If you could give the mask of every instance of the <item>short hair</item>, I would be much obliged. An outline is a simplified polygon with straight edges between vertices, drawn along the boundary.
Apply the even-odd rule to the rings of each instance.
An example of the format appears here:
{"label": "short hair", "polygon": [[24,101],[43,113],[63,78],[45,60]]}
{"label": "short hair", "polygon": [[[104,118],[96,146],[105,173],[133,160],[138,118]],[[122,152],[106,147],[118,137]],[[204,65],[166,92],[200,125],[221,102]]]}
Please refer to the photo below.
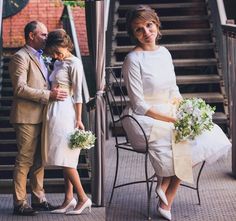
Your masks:
{"label": "short hair", "polygon": [[36,29],[39,22],[37,21],[32,21],[27,24],[26,25],[24,29],[25,42],[26,41],[29,39],[29,33],[34,31]]}
{"label": "short hair", "polygon": [[132,40],[134,40],[137,44],[137,40],[134,35],[132,27],[132,24],[134,20],[148,21],[152,21],[157,27],[158,28],[157,39],[159,39],[161,38],[161,34],[160,30],[161,24],[158,16],[154,9],[153,9],[147,5],[139,5],[127,12],[126,17],[126,29],[128,33]]}
{"label": "short hair", "polygon": [[45,49],[46,53],[50,54],[49,51],[53,50],[58,47],[68,48],[69,51],[72,51],[74,47],[74,46],[69,35],[68,35],[64,29],[56,29],[56,30],[49,32],[46,42],[46,44]]}

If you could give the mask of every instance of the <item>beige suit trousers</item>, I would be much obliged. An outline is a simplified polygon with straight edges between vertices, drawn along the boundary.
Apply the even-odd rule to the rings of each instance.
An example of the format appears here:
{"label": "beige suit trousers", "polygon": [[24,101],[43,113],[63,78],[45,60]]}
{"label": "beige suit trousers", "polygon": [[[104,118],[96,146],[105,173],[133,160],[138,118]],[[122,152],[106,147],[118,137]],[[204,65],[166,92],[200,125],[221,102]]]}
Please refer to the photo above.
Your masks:
{"label": "beige suit trousers", "polygon": [[41,151],[41,144],[40,146],[42,123],[38,124],[13,124],[16,132],[16,137],[18,150],[13,177],[13,181],[14,193],[13,191],[14,204],[15,206],[20,205],[27,202],[27,193],[26,189],[27,181],[27,175],[29,174],[31,189],[32,190],[31,201],[33,203],[37,203],[45,201],[45,195],[43,187],[44,169],[42,166]]}

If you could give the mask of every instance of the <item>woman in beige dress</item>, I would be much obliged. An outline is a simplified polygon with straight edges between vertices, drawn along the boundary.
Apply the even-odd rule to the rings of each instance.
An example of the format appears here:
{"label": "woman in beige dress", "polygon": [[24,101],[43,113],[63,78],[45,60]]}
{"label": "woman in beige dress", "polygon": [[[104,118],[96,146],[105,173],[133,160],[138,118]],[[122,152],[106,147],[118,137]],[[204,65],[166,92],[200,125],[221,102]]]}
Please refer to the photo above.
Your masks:
{"label": "woman in beige dress", "polygon": [[[69,144],[69,136],[74,132],[75,128],[84,129],[84,126],[81,118],[82,100],[82,78],[84,73],[82,63],[80,59],[72,55],[73,45],[70,38],[62,28],[49,33],[48,36],[45,49],[46,53],[56,60],[54,64],[54,67],[49,79],[52,88],[62,88],[68,93],[68,97],[63,101],[51,101],[47,106],[45,113],[43,129],[44,127],[44,138],[42,139],[43,147],[43,158],[46,166],[59,166],[63,168],[63,171],[65,183],[65,199],[61,206],[57,209],[52,211],[52,213],[65,213],[69,215],[78,215],[86,208],[91,209],[92,202],[87,196],[83,189],[77,169],[80,151],[80,149],[70,149]],[[73,188],[75,189],[77,196],[77,202],[73,195]]]}
{"label": "woman in beige dress", "polygon": [[[176,159],[174,152],[174,143],[172,142],[175,119],[175,105],[181,101],[182,97],[176,84],[176,80],[172,58],[168,50],[164,47],[156,44],[156,40],[160,37],[160,22],[158,17],[154,10],[147,6],[139,6],[131,10],[127,15],[127,30],[129,34],[137,44],[130,53],[126,56],[122,69],[122,73],[130,102],[122,114],[129,114],[136,118],[142,126],[147,136],[149,145],[149,157],[156,174],[162,181],[157,185],[156,192],[159,195],[160,203],[157,208],[160,215],[171,221],[171,207],[175,197],[178,188],[182,179],[178,174],[184,175],[190,167],[191,172],[193,166],[203,161],[210,163],[215,161],[220,157],[227,154],[231,144],[221,129],[216,124],[211,131],[205,131],[191,142],[186,145],[179,146],[189,151],[190,155],[185,157],[179,156],[178,161],[181,165],[176,168],[174,163]],[[142,132],[132,120],[131,118],[125,118],[122,122],[133,148],[140,150],[145,148],[145,141],[143,138]],[[185,163],[189,163],[187,167],[183,166]],[[177,168],[180,173],[177,174]]]}

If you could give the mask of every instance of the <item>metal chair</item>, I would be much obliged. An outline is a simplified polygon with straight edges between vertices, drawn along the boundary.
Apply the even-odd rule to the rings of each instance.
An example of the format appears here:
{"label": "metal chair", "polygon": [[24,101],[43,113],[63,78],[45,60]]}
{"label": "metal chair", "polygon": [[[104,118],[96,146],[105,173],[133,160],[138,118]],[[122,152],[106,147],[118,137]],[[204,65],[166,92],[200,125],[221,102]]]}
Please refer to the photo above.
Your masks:
{"label": "metal chair", "polygon": [[[157,178],[155,174],[148,176],[148,148],[149,150],[148,140],[144,130],[140,124],[133,116],[129,115],[121,115],[127,103],[125,94],[126,90],[122,83],[122,79],[116,71],[121,69],[119,67],[106,67],[106,101],[110,112],[112,123],[113,134],[115,138],[116,156],[116,163],[115,176],[114,180],[111,194],[109,202],[109,207],[113,198],[114,190],[118,188],[134,184],[146,183],[147,199],[147,218],[151,221],[150,212],[150,205],[153,182],[157,182]],[[144,167],[145,172],[145,176],[143,180],[132,182],[128,182],[118,185],[117,184],[117,178],[119,166],[119,151],[121,150],[130,151],[139,154],[143,154],[145,158]],[[138,126],[142,132],[145,143],[145,147],[143,151],[138,151],[133,149],[123,128],[122,127],[122,119],[129,118],[133,120]],[[185,184],[180,184],[186,187],[193,189],[197,191],[198,201],[200,206],[199,183],[199,179],[205,162],[203,162],[197,176],[196,186],[189,186]],[[122,134],[125,138],[125,141],[120,141],[118,137]]]}

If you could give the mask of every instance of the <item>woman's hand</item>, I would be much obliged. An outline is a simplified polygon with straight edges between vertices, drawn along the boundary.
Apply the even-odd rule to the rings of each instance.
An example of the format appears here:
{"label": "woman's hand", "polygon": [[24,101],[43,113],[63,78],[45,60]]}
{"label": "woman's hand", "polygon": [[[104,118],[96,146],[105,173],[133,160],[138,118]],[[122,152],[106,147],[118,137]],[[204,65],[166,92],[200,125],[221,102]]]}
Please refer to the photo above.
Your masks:
{"label": "woman's hand", "polygon": [[177,107],[178,107],[180,103],[183,99],[180,97],[175,97],[173,98],[171,103]]}
{"label": "woman's hand", "polygon": [[79,130],[84,130],[85,128],[82,122],[83,121],[76,121],[76,128],[81,129]]}

